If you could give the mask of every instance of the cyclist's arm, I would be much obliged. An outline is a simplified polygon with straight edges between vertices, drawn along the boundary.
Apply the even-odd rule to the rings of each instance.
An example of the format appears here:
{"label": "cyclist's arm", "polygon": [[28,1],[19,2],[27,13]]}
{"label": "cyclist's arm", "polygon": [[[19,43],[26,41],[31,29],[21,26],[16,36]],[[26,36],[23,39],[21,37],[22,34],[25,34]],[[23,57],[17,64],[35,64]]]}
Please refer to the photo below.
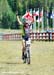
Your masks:
{"label": "cyclist's arm", "polygon": [[22,25],[24,24],[20,21],[18,14],[17,16],[17,20],[21,26]]}

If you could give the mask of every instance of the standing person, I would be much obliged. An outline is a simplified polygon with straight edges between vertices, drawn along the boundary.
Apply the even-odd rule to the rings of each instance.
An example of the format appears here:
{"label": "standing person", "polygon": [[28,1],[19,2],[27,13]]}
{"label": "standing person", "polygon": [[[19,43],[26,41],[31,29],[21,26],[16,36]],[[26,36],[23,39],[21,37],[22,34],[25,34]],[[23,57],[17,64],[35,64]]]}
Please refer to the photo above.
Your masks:
{"label": "standing person", "polygon": [[30,29],[31,23],[30,23],[25,19],[24,18],[24,22],[21,22],[18,15],[17,14],[17,19],[19,24],[23,26],[22,31],[23,31],[22,34],[22,58],[24,61],[24,57],[25,45],[26,43],[24,42],[29,40],[30,42]]}

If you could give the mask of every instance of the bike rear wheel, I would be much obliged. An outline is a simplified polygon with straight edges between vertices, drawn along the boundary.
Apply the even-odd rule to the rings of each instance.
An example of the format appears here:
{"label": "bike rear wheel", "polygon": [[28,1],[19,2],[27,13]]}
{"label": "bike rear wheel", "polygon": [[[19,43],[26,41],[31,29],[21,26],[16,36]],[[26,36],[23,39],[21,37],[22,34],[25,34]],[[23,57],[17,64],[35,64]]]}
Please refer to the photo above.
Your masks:
{"label": "bike rear wheel", "polygon": [[26,58],[27,64],[30,64],[30,50],[28,50],[27,53],[27,60]]}

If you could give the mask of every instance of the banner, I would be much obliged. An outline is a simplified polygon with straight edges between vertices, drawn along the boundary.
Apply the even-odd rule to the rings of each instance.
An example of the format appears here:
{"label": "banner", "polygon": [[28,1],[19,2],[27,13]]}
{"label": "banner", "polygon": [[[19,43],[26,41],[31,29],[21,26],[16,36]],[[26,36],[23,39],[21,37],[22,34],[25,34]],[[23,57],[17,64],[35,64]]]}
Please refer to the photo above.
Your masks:
{"label": "banner", "polygon": [[33,18],[31,13],[30,12],[26,12],[25,15],[22,16],[22,20],[23,18],[27,20],[25,21],[29,23],[33,22]]}

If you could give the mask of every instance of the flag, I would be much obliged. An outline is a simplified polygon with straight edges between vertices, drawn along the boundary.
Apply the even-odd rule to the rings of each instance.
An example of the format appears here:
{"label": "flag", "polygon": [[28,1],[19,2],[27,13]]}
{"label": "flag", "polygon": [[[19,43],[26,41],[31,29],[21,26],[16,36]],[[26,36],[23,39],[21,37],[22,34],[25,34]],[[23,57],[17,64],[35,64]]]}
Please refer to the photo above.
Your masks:
{"label": "flag", "polygon": [[36,20],[34,21],[38,22],[39,20],[39,7],[37,11],[36,12],[34,8],[33,15],[34,16],[36,17]]}
{"label": "flag", "polygon": [[40,19],[39,20],[42,24],[42,33],[44,29],[43,17],[43,7],[40,13]]}
{"label": "flag", "polygon": [[52,9],[52,12],[51,17],[53,21],[53,31],[54,29],[54,9]]}
{"label": "flag", "polygon": [[35,13],[35,9],[33,15],[34,16],[39,16],[39,11],[38,9]]}
{"label": "flag", "polygon": [[43,20],[43,8],[40,13],[39,20],[41,23]]}
{"label": "flag", "polygon": [[53,20],[54,16],[54,13],[52,12],[51,17]]}
{"label": "flag", "polygon": [[30,12],[26,12],[25,15],[22,16],[22,20],[23,18],[26,19],[27,22],[30,23],[33,21],[33,18],[31,13]]}
{"label": "flag", "polygon": [[54,16],[54,9],[52,9],[52,12],[50,18],[52,18],[53,20]]}
{"label": "flag", "polygon": [[21,17],[27,19],[32,19],[32,14],[30,12],[27,12]]}
{"label": "flag", "polygon": [[30,9],[30,12],[32,16],[32,9]]}
{"label": "flag", "polygon": [[[39,15],[40,17],[39,12],[39,7],[37,12],[36,10],[36,22],[38,22],[38,32],[39,32],[40,20],[40,19]],[[37,16],[38,16],[38,17],[37,18]]]}
{"label": "flag", "polygon": [[43,11],[42,9],[40,13],[39,14],[39,9],[36,13],[36,21],[38,22],[42,22],[43,12]]}
{"label": "flag", "polygon": [[33,24],[33,32],[36,32],[36,18],[35,13],[35,9],[34,7],[33,14],[34,21]]}
{"label": "flag", "polygon": [[43,15],[43,8],[40,13],[40,17],[44,16]]}

